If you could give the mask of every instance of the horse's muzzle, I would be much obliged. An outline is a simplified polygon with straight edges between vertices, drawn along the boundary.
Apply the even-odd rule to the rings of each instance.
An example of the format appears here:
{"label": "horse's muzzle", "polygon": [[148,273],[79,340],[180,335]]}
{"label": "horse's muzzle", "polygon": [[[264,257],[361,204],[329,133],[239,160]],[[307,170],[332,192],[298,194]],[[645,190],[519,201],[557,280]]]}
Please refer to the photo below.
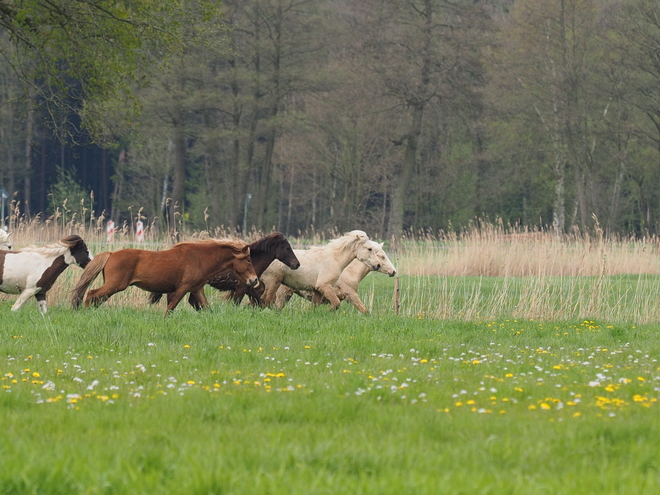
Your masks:
{"label": "horse's muzzle", "polygon": [[250,287],[257,287],[259,284],[259,279],[257,278],[253,278],[255,279],[249,279],[248,282],[247,282]]}
{"label": "horse's muzzle", "polygon": [[396,274],[396,270],[393,270],[392,272],[388,274],[390,278],[391,277],[394,277]]}

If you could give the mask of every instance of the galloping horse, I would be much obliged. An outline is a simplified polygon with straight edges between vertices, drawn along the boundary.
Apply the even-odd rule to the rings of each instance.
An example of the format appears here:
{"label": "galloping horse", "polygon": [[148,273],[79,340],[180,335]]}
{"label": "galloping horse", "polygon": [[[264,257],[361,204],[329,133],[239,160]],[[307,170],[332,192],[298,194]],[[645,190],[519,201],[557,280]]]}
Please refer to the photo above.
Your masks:
{"label": "galloping horse", "polygon": [[232,269],[243,282],[250,286],[256,286],[259,282],[251,262],[249,246],[244,242],[236,240],[210,240],[203,241],[182,242],[165,251],[151,251],[135,249],[124,249],[113,252],[105,252],[97,255],[84,271],[79,282],[73,290],[72,307],[78,308],[88,287],[102,271],[105,283],[98,289],[90,290],[85,300],[85,306],[101,304],[114,294],[123,290],[132,285],[147,291],[167,294],[168,305],[165,316],[174,309],[187,292],[194,293],[202,308],[207,306],[207,300],[203,291],[204,286],[210,278],[219,273]]}
{"label": "galloping horse", "polygon": [[[376,255],[380,262],[376,267],[370,267],[356,259],[349,264],[342,272],[334,287],[336,293],[338,298],[343,301],[347,301],[362,313],[366,314],[368,310],[361,300],[357,292],[359,283],[372,271],[380,272],[392,277],[396,274],[396,269],[383,249],[383,244],[371,241],[374,247]],[[309,291],[295,290],[283,285],[277,290],[276,301],[276,306],[281,310],[294,293],[318,304],[320,302],[325,303],[329,302],[315,291]]]}
{"label": "galloping horse", "polygon": [[366,233],[359,230],[354,230],[339,238],[333,240],[321,247],[315,247],[305,250],[293,250],[300,261],[300,267],[295,272],[278,261],[273,262],[261,276],[261,280],[265,287],[263,298],[264,304],[269,305],[274,302],[278,288],[283,284],[297,290],[315,290],[330,301],[331,309],[335,310],[341,304],[333,287],[341,274],[351,261],[358,259],[372,269],[377,269],[379,262],[375,250]]}
{"label": "galloping horse", "polygon": [[39,309],[42,314],[47,313],[46,294],[59,276],[69,265],[73,264],[85,268],[93,258],[82,238],[77,235],[72,235],[60,240],[58,244],[53,244],[42,247],[26,247],[19,251],[0,251],[0,291],[10,294],[20,294],[12,307],[12,311],[17,311],[33,294],[38,302]]}
{"label": "galloping horse", "polygon": [[5,230],[0,228],[0,250],[10,250],[12,249],[12,245],[9,238],[11,235],[11,233],[9,233]]}
{"label": "galloping horse", "polygon": [[[290,244],[284,235],[278,232],[274,232],[265,236],[249,245],[252,263],[258,278],[275,259],[279,260],[291,269],[296,270],[300,264]],[[240,304],[246,293],[254,305],[262,305],[263,283],[256,287],[245,284],[234,271],[230,271],[216,275],[208,281],[209,285],[220,291],[232,291],[230,296],[236,305]],[[188,300],[193,307],[200,310],[200,306],[195,295],[191,293]],[[152,293],[149,301],[153,304],[158,302],[163,294]]]}

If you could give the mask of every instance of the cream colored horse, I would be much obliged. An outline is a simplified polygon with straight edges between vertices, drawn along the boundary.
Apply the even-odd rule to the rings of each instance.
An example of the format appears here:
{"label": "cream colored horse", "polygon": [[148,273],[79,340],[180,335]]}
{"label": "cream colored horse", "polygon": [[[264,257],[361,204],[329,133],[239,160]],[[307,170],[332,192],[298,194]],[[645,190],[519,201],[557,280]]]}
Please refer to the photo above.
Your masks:
{"label": "cream colored horse", "polygon": [[265,305],[273,304],[278,289],[283,284],[296,290],[304,290],[315,291],[320,294],[318,302],[324,297],[329,301],[332,310],[337,309],[341,302],[337,296],[334,287],[342,272],[353,260],[358,259],[372,269],[378,269],[379,261],[373,245],[364,231],[354,230],[339,238],[333,240],[321,247],[315,247],[305,250],[293,250],[300,263],[300,267],[294,271],[275,259],[261,276],[260,280],[264,285],[265,289],[262,299]]}
{"label": "cream colored horse", "polygon": [[1,228],[0,229],[0,250],[10,250],[13,248],[12,247],[10,239],[11,233],[9,233],[5,230]]}
{"label": "cream colored horse", "polygon": [[[379,260],[378,267],[371,267],[356,259],[349,264],[342,272],[334,287],[335,292],[338,298],[343,301],[347,301],[362,313],[368,313],[368,310],[361,300],[357,292],[359,283],[371,272],[375,271],[386,274],[392,278],[396,273],[396,269],[383,249],[383,244],[370,241],[374,247],[376,256]],[[280,310],[287,303],[294,293],[311,301],[315,298],[322,299],[316,291],[295,290],[282,284],[277,292],[276,299],[276,305]]]}

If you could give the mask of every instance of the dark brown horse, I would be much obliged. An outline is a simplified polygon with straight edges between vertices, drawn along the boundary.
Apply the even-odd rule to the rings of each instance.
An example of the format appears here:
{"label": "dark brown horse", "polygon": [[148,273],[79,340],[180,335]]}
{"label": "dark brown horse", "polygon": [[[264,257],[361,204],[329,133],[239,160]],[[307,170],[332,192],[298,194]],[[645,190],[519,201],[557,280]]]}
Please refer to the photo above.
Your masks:
{"label": "dark brown horse", "polygon": [[165,251],[152,251],[133,249],[125,249],[114,252],[104,252],[95,257],[87,266],[73,291],[72,304],[75,309],[79,306],[87,289],[100,273],[103,273],[104,283],[100,288],[89,291],[84,306],[101,304],[114,294],[124,290],[129,286],[133,285],[147,291],[168,294],[168,303],[165,315],[176,307],[186,293],[194,293],[201,307],[205,307],[207,303],[203,290],[207,281],[215,275],[233,269],[241,281],[250,286],[256,286],[259,282],[251,261],[249,245],[241,241],[206,240],[193,242],[182,242]]}
{"label": "dark brown horse", "polygon": [[[274,232],[250,244],[250,252],[255,273],[260,276],[275,259],[280,261],[295,271],[300,265],[299,261],[295,255],[290,244],[284,235],[278,232]],[[211,286],[221,291],[231,291],[229,295],[235,304],[240,304],[246,294],[254,305],[262,305],[261,296],[263,292],[263,286],[251,286],[243,282],[232,269],[211,278],[208,282]],[[189,297],[189,303],[197,309],[201,307],[195,295],[191,293]],[[158,302],[163,295],[160,293],[152,293],[149,301],[153,304]]]}

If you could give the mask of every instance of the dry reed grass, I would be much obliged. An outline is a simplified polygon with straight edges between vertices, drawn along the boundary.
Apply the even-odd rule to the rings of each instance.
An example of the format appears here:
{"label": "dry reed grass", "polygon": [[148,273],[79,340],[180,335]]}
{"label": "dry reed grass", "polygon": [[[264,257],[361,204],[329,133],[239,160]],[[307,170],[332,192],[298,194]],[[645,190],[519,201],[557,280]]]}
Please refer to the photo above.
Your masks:
{"label": "dry reed grass", "polygon": [[630,274],[660,274],[660,239],[654,235],[640,238],[613,236],[606,238],[601,230],[596,230],[595,234],[575,232],[562,236],[550,231],[518,231],[495,224],[490,224],[458,234],[453,233],[436,235],[426,233],[412,238],[405,238],[398,243],[397,257],[400,272],[412,275],[521,277],[528,276],[592,276]]}
{"label": "dry reed grass", "polygon": [[[401,315],[409,316],[472,320],[506,316],[550,320],[568,320],[578,318],[597,318],[615,321],[660,322],[660,280],[653,277],[660,274],[660,239],[655,236],[635,237],[605,237],[599,228],[592,234],[576,231],[562,236],[548,230],[534,230],[505,226],[500,222],[476,226],[458,233],[436,233],[422,232],[389,242],[386,247],[401,276],[407,276],[401,286]],[[164,250],[178,240],[202,239],[212,237],[240,237],[237,232],[223,227],[189,232],[180,224],[180,232],[170,236],[159,230],[157,221],[144,218],[141,209],[131,213],[132,220],[117,227],[113,242],[109,244],[105,230],[106,218],[93,216],[81,204],[78,213],[67,210],[66,203],[58,214],[45,220],[20,216],[18,205],[13,205],[9,226],[15,250],[28,245],[51,243],[72,233],[81,234],[94,254],[129,247]],[[64,273],[49,294],[49,304],[64,304],[80,275],[79,269],[71,268]],[[325,243],[340,232],[310,232],[288,237],[294,248]],[[107,302],[108,306],[147,306],[145,292],[130,288]],[[145,241],[136,243],[134,226],[138,219],[145,223]],[[635,286],[617,284],[617,277],[632,274],[641,275]],[[241,238],[250,243],[263,234],[253,230]],[[484,278],[497,277],[499,282],[484,291]],[[373,292],[364,294],[364,299],[373,307],[374,296]]]}

